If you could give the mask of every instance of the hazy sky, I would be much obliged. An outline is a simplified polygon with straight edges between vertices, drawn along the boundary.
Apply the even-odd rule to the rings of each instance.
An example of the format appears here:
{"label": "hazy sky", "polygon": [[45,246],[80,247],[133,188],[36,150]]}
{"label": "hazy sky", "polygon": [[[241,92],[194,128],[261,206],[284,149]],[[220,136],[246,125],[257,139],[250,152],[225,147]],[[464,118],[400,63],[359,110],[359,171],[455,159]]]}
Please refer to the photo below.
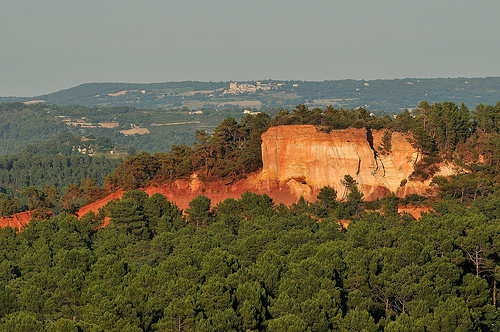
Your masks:
{"label": "hazy sky", "polygon": [[0,96],[34,96],[90,82],[133,82],[142,83],[191,80],[212,81],[280,79],[287,80],[384,79],[414,77],[475,77],[500,76],[500,0],[482,0],[312,0],[306,1],[284,0],[141,0],[0,0]]}

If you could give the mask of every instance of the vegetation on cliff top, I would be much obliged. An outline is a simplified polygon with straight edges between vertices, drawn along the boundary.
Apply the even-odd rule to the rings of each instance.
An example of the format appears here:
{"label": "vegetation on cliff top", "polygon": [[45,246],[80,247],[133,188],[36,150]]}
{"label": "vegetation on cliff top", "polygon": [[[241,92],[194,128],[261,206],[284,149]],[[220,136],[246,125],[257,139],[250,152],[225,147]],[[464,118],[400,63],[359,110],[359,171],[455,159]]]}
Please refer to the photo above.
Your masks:
{"label": "vegetation on cliff top", "polygon": [[112,189],[131,189],[144,187],[156,182],[171,183],[175,180],[189,177],[194,173],[198,173],[205,180],[221,180],[227,183],[233,182],[262,167],[261,144],[261,135],[267,130],[270,118],[266,113],[260,113],[256,115],[246,115],[239,124],[232,118],[227,118],[210,134],[204,131],[197,131],[196,136],[197,141],[192,148],[188,146],[174,146],[169,153],[156,153],[152,155],[146,152],[127,158],[118,169],[106,178],[106,185]]}

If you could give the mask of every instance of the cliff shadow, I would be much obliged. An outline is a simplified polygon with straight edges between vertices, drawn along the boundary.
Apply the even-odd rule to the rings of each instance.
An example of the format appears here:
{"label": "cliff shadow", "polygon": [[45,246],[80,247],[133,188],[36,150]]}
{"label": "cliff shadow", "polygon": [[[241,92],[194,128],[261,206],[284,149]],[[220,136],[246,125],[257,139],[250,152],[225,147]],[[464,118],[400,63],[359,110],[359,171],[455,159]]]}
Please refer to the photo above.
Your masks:
{"label": "cliff shadow", "polygon": [[374,145],[374,140],[372,131],[370,128],[366,128],[366,139],[372,151],[373,151],[375,163],[376,163],[376,168],[373,172],[374,175],[378,170],[379,168],[379,160],[382,167],[383,173],[384,178],[385,176],[385,168],[383,163],[382,160],[379,159],[377,151]]}

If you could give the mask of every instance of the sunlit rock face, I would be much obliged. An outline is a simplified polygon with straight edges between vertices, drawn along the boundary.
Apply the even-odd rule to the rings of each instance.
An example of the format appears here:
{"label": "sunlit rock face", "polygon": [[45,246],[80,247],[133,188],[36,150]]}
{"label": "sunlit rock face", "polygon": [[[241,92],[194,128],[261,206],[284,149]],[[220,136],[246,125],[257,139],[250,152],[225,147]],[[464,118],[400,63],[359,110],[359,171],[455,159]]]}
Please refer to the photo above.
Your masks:
{"label": "sunlit rock face", "polygon": [[[214,206],[228,198],[237,199],[246,191],[269,195],[276,204],[284,203],[288,205],[296,202],[301,196],[310,202],[315,201],[320,189],[326,185],[337,189],[339,201],[345,196],[345,190],[341,182],[348,173],[358,182],[358,186],[363,192],[365,201],[383,197],[393,192],[400,197],[413,193],[424,194],[429,187],[430,180],[424,182],[418,181],[408,181],[406,185],[401,186],[401,181],[408,178],[414,169],[413,165],[419,157],[417,152],[407,140],[408,136],[396,132],[392,134],[392,148],[389,154],[384,155],[378,151],[385,131],[369,131],[362,129],[335,130],[328,133],[320,131],[310,124],[289,126],[271,127],[262,137],[263,169],[229,185],[218,182],[203,182],[195,173],[188,179],[177,180],[172,183],[159,183],[144,189],[148,194],[161,193],[182,209],[188,209],[190,201],[198,195],[204,195],[210,198]],[[120,198],[124,191],[120,191],[94,203],[84,207],[77,213],[80,216],[90,211],[96,212],[110,200]],[[442,165],[440,174],[445,175],[455,172],[450,166]]]}
{"label": "sunlit rock face", "polygon": [[[335,130],[328,133],[317,130],[313,125],[294,125],[288,126],[272,127],[262,135],[262,145],[263,167],[261,175],[261,180],[270,192],[288,187],[291,180],[293,180],[293,192],[303,192],[306,199],[312,197],[324,186],[330,186],[337,190],[339,200],[345,195],[345,189],[341,183],[345,175],[351,175],[358,183],[358,187],[364,192],[365,201],[383,197],[393,192],[400,197],[412,193],[424,194],[430,182],[410,181],[402,187],[401,181],[408,178],[418,157],[418,153],[407,140],[409,136],[394,132],[392,136],[392,148],[390,153],[384,155],[378,151],[385,131],[379,131],[353,128],[342,130]],[[448,167],[442,167],[442,174],[450,174],[454,171]],[[298,188],[299,183],[303,189]]]}

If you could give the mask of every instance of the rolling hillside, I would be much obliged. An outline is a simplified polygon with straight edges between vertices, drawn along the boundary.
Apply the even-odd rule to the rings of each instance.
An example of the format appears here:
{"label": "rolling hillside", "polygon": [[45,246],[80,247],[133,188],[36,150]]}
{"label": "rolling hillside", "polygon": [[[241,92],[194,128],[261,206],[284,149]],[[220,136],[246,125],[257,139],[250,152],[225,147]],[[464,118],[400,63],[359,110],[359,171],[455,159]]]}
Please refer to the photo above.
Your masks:
{"label": "rolling hillside", "polygon": [[89,83],[45,95],[22,98],[16,97],[6,97],[0,98],[2,102],[27,101],[43,101],[47,104],[68,105],[82,105],[104,107],[127,105],[142,108],[161,108],[165,109],[186,107],[190,109],[210,108],[217,109],[231,107],[237,107],[263,109],[270,108],[289,108],[299,104],[305,104],[310,107],[324,107],[330,105],[334,107],[353,108],[363,107],[375,111],[384,111],[398,114],[401,110],[415,108],[421,100],[425,100],[431,103],[447,100],[459,104],[463,102],[471,109],[480,103],[487,104],[494,104],[500,100],[500,77],[489,77],[487,78],[443,78],[421,79],[415,78],[384,80],[341,80],[317,82],[307,81],[282,81],[274,80],[239,82],[197,82],[191,81],[143,84],[125,83]]}

